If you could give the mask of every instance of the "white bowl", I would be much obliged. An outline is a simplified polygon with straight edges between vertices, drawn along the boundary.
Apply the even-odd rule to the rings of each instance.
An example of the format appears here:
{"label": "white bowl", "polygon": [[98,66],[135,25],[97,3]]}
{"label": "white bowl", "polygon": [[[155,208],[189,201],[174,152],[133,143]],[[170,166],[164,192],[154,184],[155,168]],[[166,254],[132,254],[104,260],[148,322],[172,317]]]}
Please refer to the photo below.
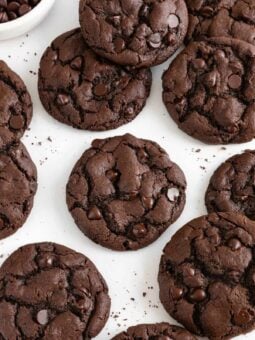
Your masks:
{"label": "white bowl", "polygon": [[32,10],[23,16],[17,18],[11,21],[4,23],[0,23],[0,40],[4,40],[16,37],[21,35],[29,31],[39,24],[46,16],[54,4],[55,0],[41,0],[39,4],[35,6]]}

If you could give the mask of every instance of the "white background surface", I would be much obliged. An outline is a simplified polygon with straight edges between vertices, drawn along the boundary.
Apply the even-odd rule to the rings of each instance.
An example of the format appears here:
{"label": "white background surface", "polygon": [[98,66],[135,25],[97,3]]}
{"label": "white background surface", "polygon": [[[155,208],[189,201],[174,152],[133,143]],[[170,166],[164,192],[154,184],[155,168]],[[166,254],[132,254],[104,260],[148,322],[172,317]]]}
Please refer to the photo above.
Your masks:
{"label": "white background surface", "polygon": [[[162,90],[161,77],[163,70],[168,67],[169,61],[162,65],[153,69],[153,82],[152,91],[145,108],[134,121],[116,130],[96,133],[76,130],[57,122],[47,114],[40,103],[37,91],[37,75],[31,74],[30,70],[37,73],[40,58],[43,52],[53,39],[62,33],[78,26],[78,0],[56,0],[55,6],[43,23],[27,35],[8,41],[0,42],[0,58],[6,61],[24,80],[31,94],[34,105],[34,114],[30,129],[25,135],[22,140],[27,147],[38,169],[38,187],[33,210],[26,223],[20,230],[10,237],[0,242],[1,262],[18,247],[28,243],[43,241],[51,241],[60,243],[85,254],[93,261],[104,276],[109,286],[112,302],[111,315],[104,329],[96,339],[105,340],[132,325],[139,323],[159,322],[164,321],[173,322],[163,308],[159,301],[157,280],[158,266],[162,250],[165,245],[176,230],[189,220],[205,213],[204,195],[210,176],[219,164],[229,156],[255,146],[255,142],[239,145],[227,146],[225,151],[221,146],[207,146],[191,138],[179,130],[169,116],[162,102],[161,95]],[[172,160],[181,166],[186,176],[188,184],[187,201],[184,211],[179,220],[166,231],[161,238],[148,247],[136,252],[117,253],[103,248],[95,244],[83,235],[75,225],[67,209],[65,201],[65,186],[72,168],[80,156],[89,146],[93,139],[123,134],[128,132],[140,137],[154,140],[167,150]],[[255,339],[255,332],[238,338],[241,339]],[[202,149],[198,154],[194,151],[198,149]],[[50,135],[52,142],[46,140]]]}

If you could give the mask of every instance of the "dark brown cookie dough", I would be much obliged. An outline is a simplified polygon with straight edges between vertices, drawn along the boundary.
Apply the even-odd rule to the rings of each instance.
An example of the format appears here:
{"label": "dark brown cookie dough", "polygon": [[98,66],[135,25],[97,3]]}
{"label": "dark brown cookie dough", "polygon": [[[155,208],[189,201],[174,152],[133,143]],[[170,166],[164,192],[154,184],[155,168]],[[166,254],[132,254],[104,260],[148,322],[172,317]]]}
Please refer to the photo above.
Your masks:
{"label": "dark brown cookie dough", "polygon": [[159,323],[155,324],[142,324],[128,328],[126,332],[123,332],[115,336],[112,340],[154,340],[196,340],[196,338],[190,333],[184,329],[180,327],[166,323]]}
{"label": "dark brown cookie dough", "polygon": [[206,143],[215,144],[240,143],[249,141],[255,137],[255,47],[245,42],[226,38],[215,38],[207,41],[190,43],[188,47],[181,52],[163,75],[163,99],[169,113],[182,131]]}
{"label": "dark brown cookie dough", "polygon": [[16,232],[25,222],[32,208],[34,197],[37,187],[37,173],[36,168],[25,147],[22,143],[18,143],[0,152],[0,232],[0,240]]}
{"label": "dark brown cookie dough", "polygon": [[20,77],[9,68],[5,62],[0,60],[0,149],[1,149],[14,142],[18,141],[22,136],[29,125],[32,117],[32,104],[30,96],[24,83]]}
{"label": "dark brown cookie dough", "polygon": [[138,1],[128,0],[123,1],[115,0],[110,1],[104,0],[80,0],[80,22],[83,35],[89,46],[98,54],[109,59],[118,64],[134,66],[135,67],[148,67],[163,63],[167,59],[175,52],[182,43],[187,31],[188,21],[188,15],[186,5],[183,0],[136,0]]}
{"label": "dark brown cookie dough", "polygon": [[214,173],[210,180],[210,182],[206,193],[205,200],[206,205],[209,212],[221,212],[228,211],[239,212],[244,214],[251,219],[255,221],[255,151],[247,150],[246,152],[234,156],[230,158],[222,164],[220,166]]}
{"label": "dark brown cookie dough", "polygon": [[255,45],[255,0],[219,0],[215,1],[209,0],[186,0],[187,5],[189,12],[189,24],[188,33],[186,37],[186,41],[195,40],[199,40],[208,37],[230,37],[246,41],[254,45]]}
{"label": "dark brown cookie dough", "polygon": [[240,214],[234,213],[213,213],[208,215],[192,220],[177,232],[166,246],[161,261],[159,274],[160,298],[164,306],[171,316],[186,327],[191,332],[214,340],[227,339],[252,330],[255,325],[255,301],[254,297],[255,279],[255,222]]}
{"label": "dark brown cookie dough", "polygon": [[18,249],[6,260],[0,269],[0,332],[1,338],[10,340],[19,339],[25,340],[30,339],[60,340],[67,339],[73,340],[94,338],[104,326],[109,316],[110,300],[106,283],[92,262],[85,256],[63,246],[52,243],[40,243],[25,246]]}
{"label": "dark brown cookie dough", "polygon": [[147,246],[159,237],[166,229],[172,223],[178,218],[184,208],[186,183],[184,175],[180,168],[170,160],[165,151],[155,142],[139,139],[131,135],[127,135],[92,141],[92,147],[85,152],[73,169],[67,185],[67,201],[68,207],[76,223],[83,233],[97,243],[114,250],[135,250]]}
{"label": "dark brown cookie dough", "polygon": [[39,74],[39,93],[42,103],[47,111],[55,118],[63,123],[67,124],[79,129],[94,130],[104,130],[113,129],[118,127],[133,120],[143,108],[149,95],[152,81],[151,72],[149,69],[133,70],[127,70],[120,66],[115,65],[95,55],[85,43],[82,37],[80,29],[76,29],[68,32],[55,39],[51,45],[45,52],[41,60]]}

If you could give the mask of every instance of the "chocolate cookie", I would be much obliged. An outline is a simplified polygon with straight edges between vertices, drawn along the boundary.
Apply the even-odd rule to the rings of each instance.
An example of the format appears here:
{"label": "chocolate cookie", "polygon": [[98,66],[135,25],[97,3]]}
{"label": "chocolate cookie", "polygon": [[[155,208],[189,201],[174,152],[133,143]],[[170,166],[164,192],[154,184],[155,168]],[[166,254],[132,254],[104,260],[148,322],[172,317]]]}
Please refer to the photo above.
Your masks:
{"label": "chocolate cookie", "polygon": [[128,328],[126,332],[123,332],[114,337],[112,340],[151,340],[155,339],[162,340],[195,340],[196,338],[190,333],[184,329],[180,327],[166,323],[158,323],[156,324],[142,324],[132,327]]}
{"label": "chocolate cookie", "polygon": [[34,197],[37,187],[37,173],[36,168],[25,147],[22,143],[18,143],[0,152],[0,232],[0,240],[16,232],[25,222],[32,208]]}
{"label": "chocolate cookie", "polygon": [[209,212],[217,212],[230,211],[243,213],[251,219],[255,221],[255,190],[254,186],[255,182],[255,152],[248,150],[246,152],[234,156],[230,158],[225,162],[216,170],[211,178],[205,197],[205,202]]}
{"label": "chocolate cookie", "polygon": [[22,136],[30,123],[32,116],[32,104],[30,96],[24,83],[21,78],[8,67],[6,63],[0,60],[0,149],[10,144],[19,140]]}
{"label": "chocolate cookie", "polygon": [[255,222],[240,214],[228,212],[230,213],[213,213],[193,220],[180,229],[166,246],[161,260],[159,274],[160,298],[164,306],[171,316],[186,327],[189,331],[202,336],[206,336],[210,339],[227,339],[252,330],[255,326],[255,301],[254,297],[255,279]]}
{"label": "chocolate cookie", "polygon": [[134,119],[143,108],[150,93],[152,78],[150,69],[132,70],[128,70],[113,64],[97,56],[85,43],[82,37],[80,29],[76,29],[66,33],[54,40],[50,47],[48,47],[41,60],[39,74],[39,93],[42,103],[47,111],[55,118],[64,123],[79,129],[96,130],[106,130],[116,128]]}
{"label": "chocolate cookie", "polygon": [[179,216],[184,208],[186,183],[184,175],[180,168],[170,160],[165,151],[155,142],[139,139],[131,135],[127,135],[92,141],[92,147],[85,152],[75,166],[70,176],[67,186],[67,205],[76,223],[83,233],[97,243],[114,250],[135,250],[147,246],[159,237]]}
{"label": "chocolate cookie", "polygon": [[188,23],[188,17],[187,8],[184,0],[137,0],[139,1],[127,0],[123,1],[115,0],[110,1],[104,0],[80,0],[80,22],[83,35],[89,46],[98,54],[109,59],[118,64],[134,66],[135,67],[148,67],[160,64],[169,58],[178,48],[182,43],[187,31]]}
{"label": "chocolate cookie", "polygon": [[106,283],[92,262],[85,256],[63,246],[52,243],[40,243],[25,246],[18,249],[6,260],[0,269],[0,333],[3,339],[52,339],[56,340],[69,339],[89,339],[96,336],[104,326],[109,316],[110,300]]}
{"label": "chocolate cookie", "polygon": [[226,38],[215,38],[207,41],[192,43],[178,55],[163,76],[163,99],[170,114],[181,130],[194,137],[206,143],[216,144],[237,143],[247,142],[255,137],[255,47],[245,42]]}
{"label": "chocolate cookie", "polygon": [[219,0],[215,1],[207,0],[186,0],[189,12],[189,24],[188,33],[186,37],[186,41],[189,41],[193,39],[198,40],[208,37],[231,37],[245,41],[255,45],[255,4],[254,0]]}

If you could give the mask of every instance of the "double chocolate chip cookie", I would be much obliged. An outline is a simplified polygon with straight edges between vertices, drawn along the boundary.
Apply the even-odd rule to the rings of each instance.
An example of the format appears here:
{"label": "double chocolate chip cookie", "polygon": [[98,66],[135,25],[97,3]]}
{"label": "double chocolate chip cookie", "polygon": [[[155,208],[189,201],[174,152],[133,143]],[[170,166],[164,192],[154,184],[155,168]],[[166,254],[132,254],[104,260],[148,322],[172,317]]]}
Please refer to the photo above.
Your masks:
{"label": "double chocolate chip cookie", "polygon": [[133,66],[137,68],[142,67],[150,67],[162,63],[172,55],[178,48],[181,45],[187,31],[188,23],[188,15],[186,5],[184,0],[140,0],[137,1],[129,0],[122,1],[116,0],[109,1],[105,0],[80,0],[80,22],[83,35],[89,46],[98,54],[118,64]]}
{"label": "double chocolate chip cookie", "polygon": [[128,328],[126,332],[123,332],[115,336],[112,340],[151,340],[155,339],[160,340],[195,340],[196,338],[190,333],[184,329],[180,327],[166,323],[159,323],[157,324],[142,324],[132,327]]}
{"label": "double chocolate chip cookie", "polygon": [[215,172],[211,178],[206,194],[205,199],[206,205],[209,212],[231,211],[243,213],[251,219],[255,221],[255,187],[254,189],[255,181],[255,151],[247,150],[246,152],[233,156],[223,163]]}
{"label": "double chocolate chip cookie", "polygon": [[255,328],[255,222],[240,214],[234,213],[213,213],[193,220],[180,229],[166,246],[161,260],[159,273],[160,299],[169,314],[193,333],[213,339],[228,339],[251,330]]}
{"label": "double chocolate chip cookie", "polygon": [[32,104],[30,96],[24,83],[21,78],[8,67],[6,63],[0,60],[0,149],[20,140],[30,123],[32,116]]}
{"label": "double chocolate chip cookie", "polygon": [[86,45],[79,29],[75,29],[66,33],[55,39],[45,52],[41,60],[39,74],[39,94],[43,105],[48,113],[61,122],[72,126],[79,129],[94,130],[107,130],[116,128],[134,119],[143,108],[150,93],[152,78],[150,69],[133,70],[124,68],[113,64],[99,57]]}
{"label": "double chocolate chip cookie", "polygon": [[231,37],[245,41],[255,45],[255,4],[254,0],[219,0],[215,1],[207,0],[186,0],[189,12],[189,26],[186,41],[189,41],[193,39],[198,40],[207,37]]}
{"label": "double chocolate chip cookie", "polygon": [[166,152],[155,142],[139,139],[131,135],[127,135],[92,141],[92,147],[85,152],[75,166],[70,176],[67,186],[67,201],[68,207],[76,223],[83,233],[97,243],[114,250],[135,250],[147,246],[159,237],[179,216],[184,208],[186,183],[184,175],[180,168],[170,160]]}
{"label": "double chocolate chip cookie", "polygon": [[110,300],[106,283],[92,262],[85,256],[63,246],[52,243],[40,243],[22,247],[13,253],[4,263],[0,269],[0,334],[3,339],[53,339],[57,340],[68,339],[89,339],[95,337],[101,330],[109,317]]}
{"label": "double chocolate chip cookie", "polygon": [[205,41],[194,42],[181,52],[163,75],[163,99],[170,114],[181,130],[194,137],[206,143],[217,144],[236,143],[247,142],[254,138],[255,132],[255,47],[245,42],[233,39],[223,38],[216,38]]}
{"label": "double chocolate chip cookie", "polygon": [[37,187],[37,173],[36,168],[29,155],[25,147],[22,143],[18,143],[0,151],[0,231],[0,240],[16,232],[25,222],[32,208],[34,197]]}

